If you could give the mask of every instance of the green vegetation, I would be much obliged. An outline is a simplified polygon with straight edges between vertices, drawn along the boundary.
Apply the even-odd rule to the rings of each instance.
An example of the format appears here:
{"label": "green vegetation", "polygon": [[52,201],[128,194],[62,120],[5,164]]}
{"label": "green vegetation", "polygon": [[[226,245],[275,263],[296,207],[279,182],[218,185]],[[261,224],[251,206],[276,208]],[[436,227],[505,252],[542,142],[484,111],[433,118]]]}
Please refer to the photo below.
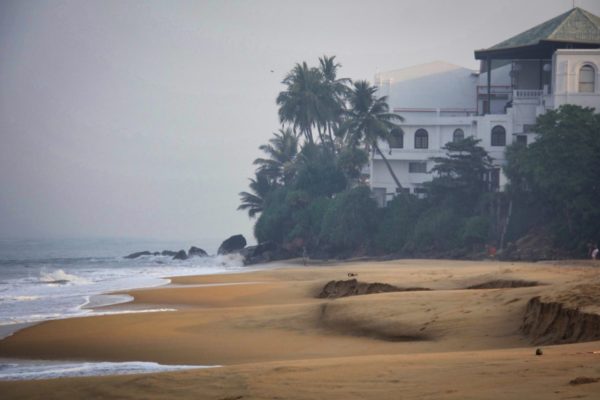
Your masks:
{"label": "green vegetation", "polygon": [[536,217],[525,218],[526,225],[521,231],[544,225],[553,236],[554,244],[574,254],[582,254],[588,241],[596,243],[600,238],[600,114],[595,113],[593,109],[570,105],[565,105],[556,110],[550,111],[538,118],[536,130],[539,134],[538,139],[527,147],[515,144],[507,149],[508,164],[505,170],[511,182],[509,190],[523,207],[537,208]]}
{"label": "green vegetation", "polygon": [[[507,148],[508,162],[504,169],[512,182],[505,193],[494,192],[490,186],[491,159],[476,139],[469,137],[444,145],[445,156],[433,158],[432,181],[425,185],[426,196],[419,198],[405,192],[380,148],[382,142],[394,140],[393,132],[403,117],[390,113],[385,97],[376,97],[376,88],[365,81],[354,82],[337,76],[339,66],[334,57],[323,56],[318,67],[310,67],[304,62],[295,66],[282,82],[285,88],[277,98],[282,127],[266,144],[259,147],[266,155],[255,160],[256,176],[250,180],[250,192],[242,192],[240,209],[256,220],[255,235],[259,242],[273,242],[300,256],[306,249],[311,256],[326,257],[392,254],[415,257],[469,257],[485,255],[486,244],[500,247],[535,231],[549,232],[571,251],[578,251],[586,241],[600,238],[600,182],[600,118],[589,109],[565,106],[540,117],[538,123],[539,140],[527,147],[515,144]],[[398,188],[398,195],[383,208],[378,208],[361,173],[373,151],[382,158]]]}

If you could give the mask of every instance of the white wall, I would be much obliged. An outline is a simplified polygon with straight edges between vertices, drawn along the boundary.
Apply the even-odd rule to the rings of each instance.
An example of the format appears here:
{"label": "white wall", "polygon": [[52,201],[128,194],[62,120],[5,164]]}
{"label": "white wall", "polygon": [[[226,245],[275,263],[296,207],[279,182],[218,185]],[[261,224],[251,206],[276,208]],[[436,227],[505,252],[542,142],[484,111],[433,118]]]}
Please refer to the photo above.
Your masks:
{"label": "white wall", "polygon": [[[556,51],[553,58],[553,71],[555,71],[553,79],[553,106],[557,109],[560,105],[567,104],[574,104],[586,107],[592,107],[600,110],[600,49],[565,49]],[[587,64],[592,66],[596,70],[595,83],[595,93],[579,93],[579,72],[582,66]]]}

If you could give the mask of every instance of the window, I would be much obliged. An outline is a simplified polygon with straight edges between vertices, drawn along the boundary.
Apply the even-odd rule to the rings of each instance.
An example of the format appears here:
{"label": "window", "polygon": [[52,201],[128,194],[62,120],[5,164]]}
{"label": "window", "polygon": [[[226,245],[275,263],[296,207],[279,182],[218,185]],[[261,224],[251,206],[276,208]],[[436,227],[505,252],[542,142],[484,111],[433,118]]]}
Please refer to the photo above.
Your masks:
{"label": "window", "polygon": [[414,194],[427,194],[427,192],[428,192],[426,188],[419,187],[415,187],[417,188],[414,188]]}
{"label": "window", "polygon": [[389,142],[390,149],[395,148],[403,149],[403,142],[404,132],[399,128],[395,128],[390,131],[390,137],[388,140],[388,144]]}
{"label": "window", "polygon": [[409,173],[427,173],[427,163],[425,162],[409,162]]}
{"label": "window", "polygon": [[459,128],[455,130],[453,134],[453,142],[457,142],[462,140],[465,138],[464,131],[461,129]]}
{"label": "window", "polygon": [[584,65],[579,71],[579,92],[588,93],[593,93],[595,90],[595,72],[594,68],[590,65]]}
{"label": "window", "polygon": [[535,124],[524,124],[523,127],[523,132],[526,133],[530,133],[534,132],[535,128]]}
{"label": "window", "polygon": [[417,149],[427,149],[428,147],[428,132],[424,129],[418,129],[415,133],[415,139],[414,148]]}
{"label": "window", "polygon": [[516,138],[516,143],[520,145],[527,145],[527,136],[525,135],[517,135]]}
{"label": "window", "polygon": [[491,133],[491,146],[505,146],[506,144],[506,132],[505,128],[499,125],[498,125],[494,127],[493,126]]}

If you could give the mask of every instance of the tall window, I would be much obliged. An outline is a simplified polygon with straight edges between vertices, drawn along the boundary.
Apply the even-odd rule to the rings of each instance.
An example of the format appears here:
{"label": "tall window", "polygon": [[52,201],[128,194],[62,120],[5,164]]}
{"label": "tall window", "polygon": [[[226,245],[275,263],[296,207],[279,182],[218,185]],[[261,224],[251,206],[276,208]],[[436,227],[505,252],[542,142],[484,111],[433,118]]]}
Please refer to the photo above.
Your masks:
{"label": "tall window", "polygon": [[493,126],[491,133],[491,146],[505,146],[506,144],[506,132],[505,128],[499,125],[498,125],[494,127]]}
{"label": "tall window", "polygon": [[465,136],[464,135],[464,131],[461,129],[459,128],[455,130],[453,134],[453,142],[457,142],[463,140]]}
{"label": "tall window", "polygon": [[595,90],[595,71],[593,67],[589,65],[583,65],[579,71],[579,92],[589,93],[593,93]]}
{"label": "tall window", "polygon": [[395,148],[402,149],[403,147],[403,142],[404,132],[399,128],[395,128],[390,131],[390,137],[388,140],[390,148]]}
{"label": "tall window", "polygon": [[424,129],[418,129],[415,133],[415,141],[414,145],[415,149],[428,149],[428,132]]}

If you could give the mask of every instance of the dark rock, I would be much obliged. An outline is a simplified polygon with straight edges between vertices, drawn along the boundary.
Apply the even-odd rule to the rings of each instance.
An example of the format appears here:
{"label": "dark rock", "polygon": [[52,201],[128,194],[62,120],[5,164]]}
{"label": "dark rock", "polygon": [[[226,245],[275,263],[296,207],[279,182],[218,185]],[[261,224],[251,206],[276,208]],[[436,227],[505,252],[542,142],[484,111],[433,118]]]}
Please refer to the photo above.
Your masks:
{"label": "dark rock", "polygon": [[351,279],[349,280],[331,281],[326,284],[318,296],[320,298],[335,298],[359,295],[363,295],[390,292],[417,291],[425,291],[432,290],[427,288],[413,287],[403,288],[383,283],[371,283],[359,282],[355,279]]}
{"label": "dark rock", "polygon": [[279,246],[273,242],[265,242],[255,246],[249,246],[241,250],[240,253],[244,258],[244,264],[248,265],[264,263],[272,261],[283,260],[293,258],[295,254]]}
{"label": "dark rock", "polygon": [[128,255],[123,258],[130,259],[134,259],[143,256],[151,255],[153,254],[148,251],[143,251],[139,252],[136,252]]}
{"label": "dark rock", "polygon": [[189,257],[188,256],[185,251],[186,250],[181,250],[177,252],[173,258],[175,260],[185,260]]}
{"label": "dark rock", "polygon": [[218,250],[218,255],[223,255],[232,253],[237,252],[243,249],[246,245],[246,239],[241,235],[234,235],[224,241],[220,246]]}
{"label": "dark rock", "polygon": [[196,256],[201,257],[207,257],[208,255],[206,251],[200,248],[193,246],[188,250],[188,257]]}
{"label": "dark rock", "polygon": [[543,350],[541,348],[537,348],[535,354],[535,355],[539,356],[543,355]]}
{"label": "dark rock", "polygon": [[176,251],[167,250],[163,250],[160,254],[163,256],[169,256],[173,257],[178,254],[177,253]]}
{"label": "dark rock", "polygon": [[161,253],[159,252],[155,252],[153,253],[152,254],[152,255],[157,256],[161,255]]}

